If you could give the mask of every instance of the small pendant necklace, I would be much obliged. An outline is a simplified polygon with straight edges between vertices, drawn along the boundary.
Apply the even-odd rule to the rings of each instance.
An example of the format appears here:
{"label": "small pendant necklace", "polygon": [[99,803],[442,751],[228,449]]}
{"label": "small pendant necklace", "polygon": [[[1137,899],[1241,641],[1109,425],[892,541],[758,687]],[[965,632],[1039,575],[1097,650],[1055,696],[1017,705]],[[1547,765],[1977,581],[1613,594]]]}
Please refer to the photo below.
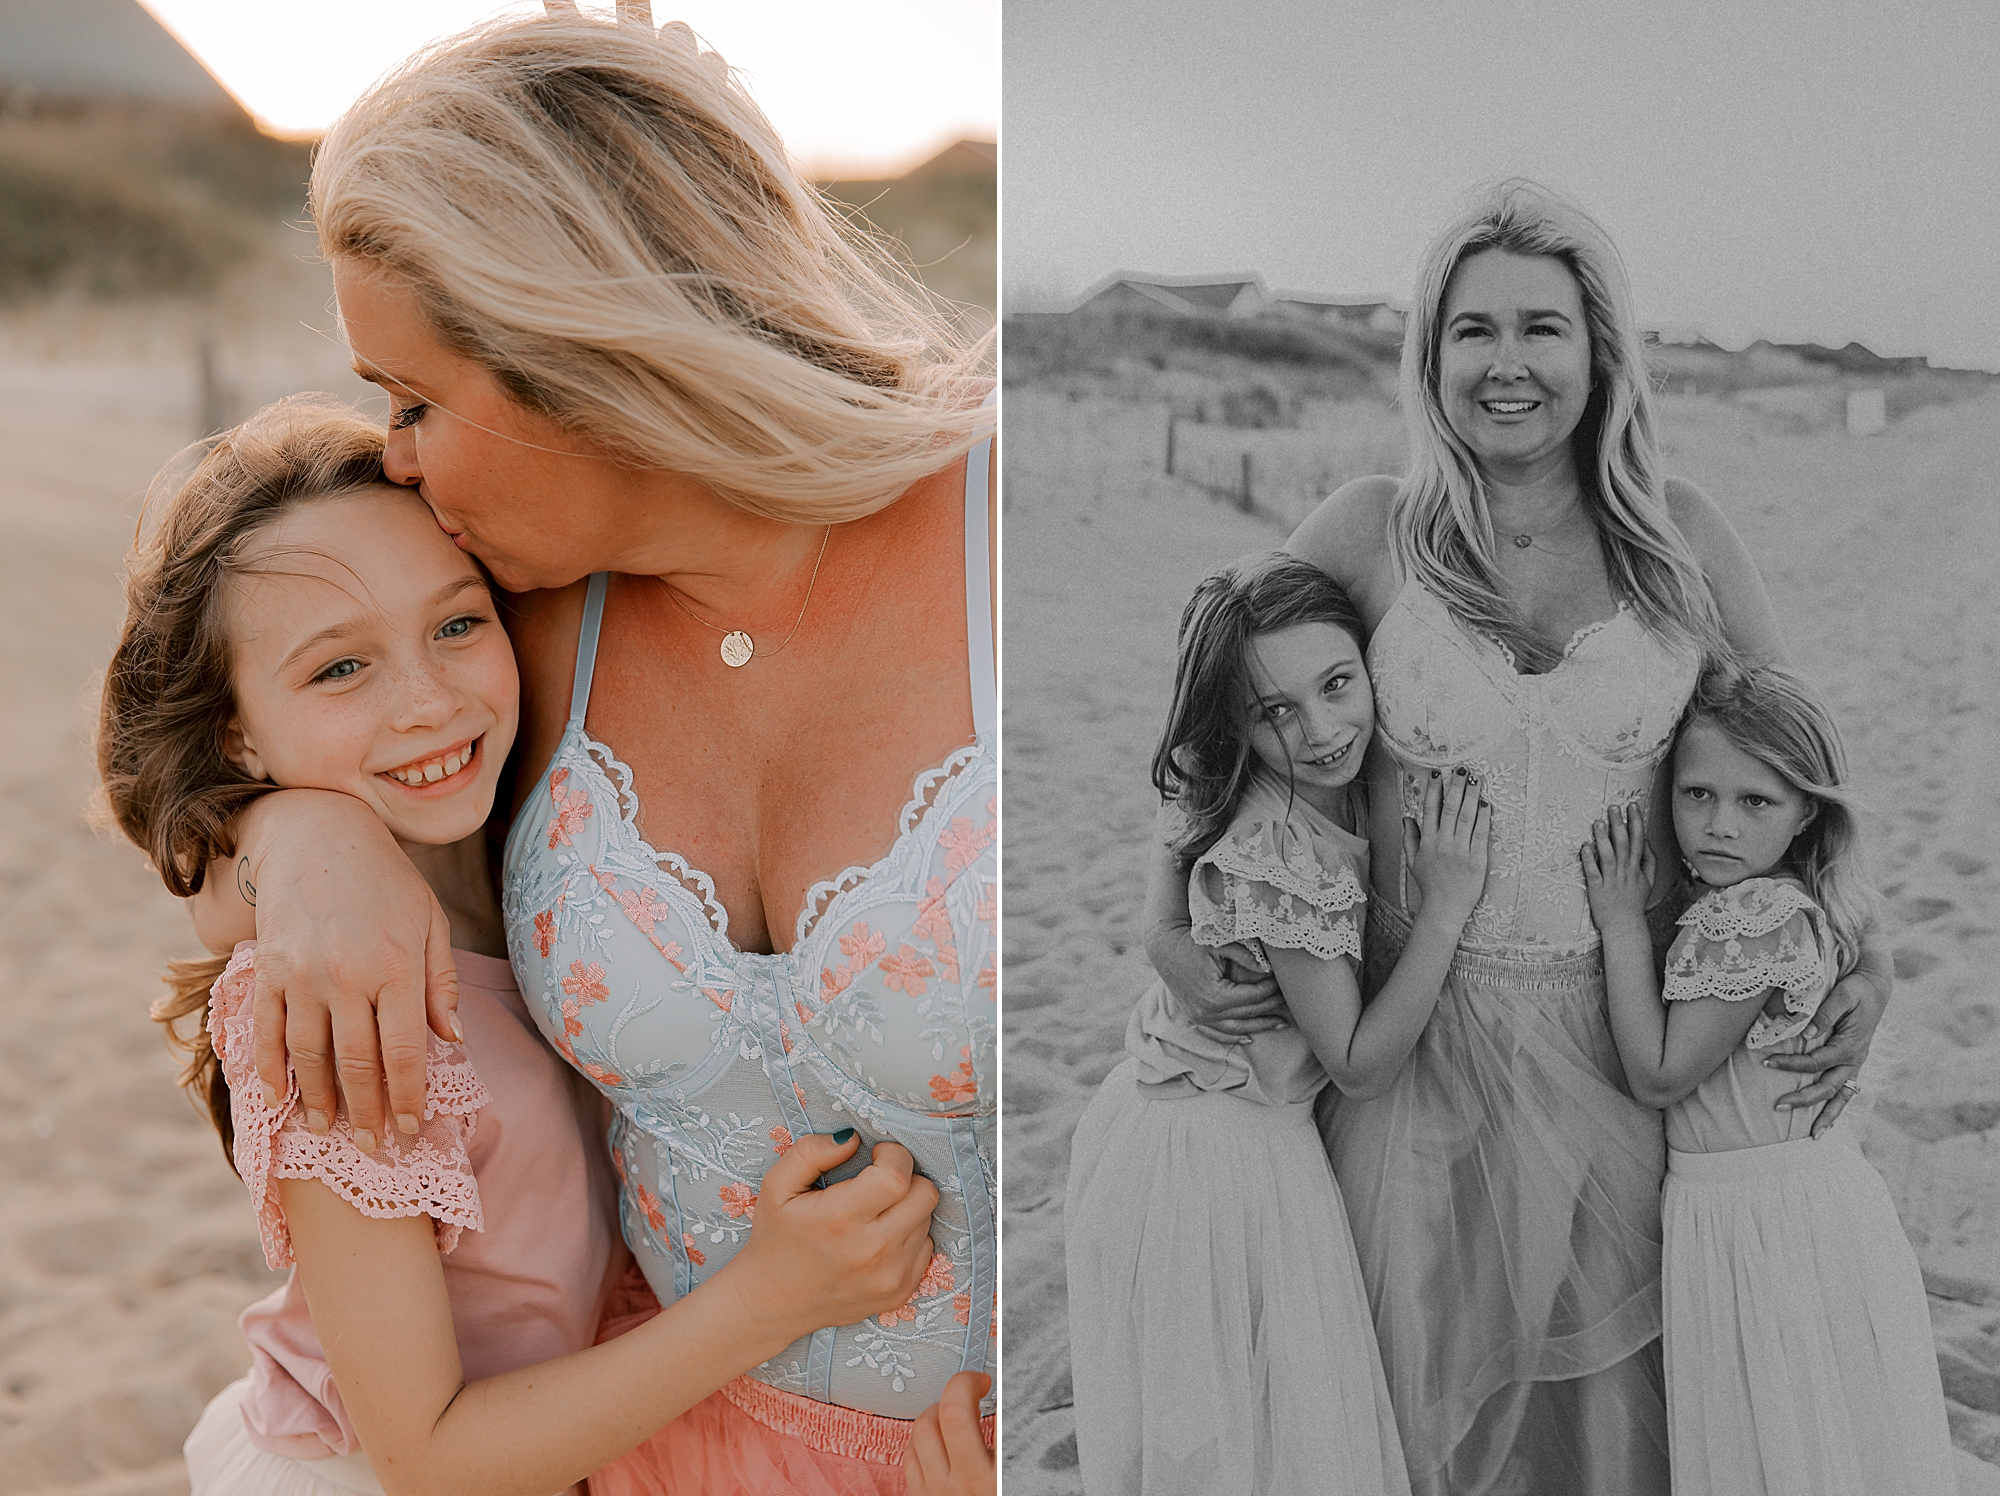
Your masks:
{"label": "small pendant necklace", "polygon": [[749,633],[741,629],[727,630],[700,617],[680,597],[678,591],[670,583],[662,582],[670,597],[683,612],[705,627],[724,635],[719,647],[720,655],[725,665],[732,669],[740,668],[754,658],[771,658],[788,646],[798,631],[810,601],[831,533],[830,524],[825,533],[809,582],[805,597],[791,630],[779,645],[771,649],[759,651]]}

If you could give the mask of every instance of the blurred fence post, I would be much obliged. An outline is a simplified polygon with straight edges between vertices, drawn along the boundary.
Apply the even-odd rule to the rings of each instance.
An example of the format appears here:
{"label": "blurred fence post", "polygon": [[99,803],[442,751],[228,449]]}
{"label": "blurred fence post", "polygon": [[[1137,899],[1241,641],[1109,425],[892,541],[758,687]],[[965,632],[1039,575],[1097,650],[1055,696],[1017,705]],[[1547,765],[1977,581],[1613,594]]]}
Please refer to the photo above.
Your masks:
{"label": "blurred fence post", "polygon": [[1167,427],[1165,462],[1165,474],[1173,477],[1175,470],[1175,432],[1176,418],[1170,411]]}
{"label": "blurred fence post", "polygon": [[204,438],[217,434],[228,425],[226,402],[219,373],[215,341],[212,331],[205,329],[199,335],[197,350],[198,382],[198,437]]}
{"label": "blurred fence post", "polygon": [[1241,473],[1240,506],[1243,512],[1247,513],[1252,510],[1252,458],[1250,452],[1246,451],[1241,455]]}

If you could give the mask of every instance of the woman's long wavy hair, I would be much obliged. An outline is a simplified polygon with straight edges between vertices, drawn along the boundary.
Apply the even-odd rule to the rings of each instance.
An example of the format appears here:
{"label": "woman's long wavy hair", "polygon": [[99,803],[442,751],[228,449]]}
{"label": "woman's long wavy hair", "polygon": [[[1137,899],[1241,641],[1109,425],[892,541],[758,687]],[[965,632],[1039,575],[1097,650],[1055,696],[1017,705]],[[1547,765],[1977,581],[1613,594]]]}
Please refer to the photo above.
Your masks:
{"label": "woman's long wavy hair", "polygon": [[1423,255],[1404,340],[1399,391],[1409,435],[1410,465],[1390,511],[1390,543],[1399,570],[1439,597],[1464,624],[1505,642],[1521,668],[1541,673],[1560,661],[1562,645],[1535,634],[1501,589],[1486,485],[1477,459],[1450,425],[1438,384],[1444,303],[1454,274],[1467,257],[1490,249],[1558,259],[1579,288],[1590,344],[1591,390],[1572,442],[1582,499],[1600,538],[1613,590],[1657,636],[1719,658],[1727,649],[1712,594],[1695,556],[1667,511],[1654,410],[1623,264],[1606,232],[1582,208],[1539,184],[1513,177],[1476,190]]}
{"label": "woman's long wavy hair", "polygon": [[794,171],[774,130],[722,61],[680,23],[652,29],[574,15],[490,22],[426,48],[372,88],[333,125],[315,156],[310,201],[324,255],[374,263],[406,284],[445,345],[491,372],[514,399],[623,463],[691,475],[740,508],[790,522],[824,524],[868,515],[993,432],[995,414],[979,404],[990,382],[992,338],[968,339],[957,316],[923,289],[868,230],[844,218]]}
{"label": "woman's long wavy hair", "polygon": [[1817,692],[1798,677],[1778,667],[1713,664],[1703,674],[1680,731],[1695,721],[1708,721],[1742,751],[1767,766],[1807,799],[1816,813],[1791,844],[1786,864],[1825,913],[1838,950],[1841,976],[1852,970],[1858,960],[1863,936],[1876,917],[1880,900],[1867,867],[1857,813],[1858,799],[1850,783],[1846,755],[1836,723]]}
{"label": "woman's long wavy hair", "polygon": [[1162,798],[1175,804],[1184,816],[1172,846],[1182,863],[1190,863],[1220,839],[1236,810],[1254,767],[1248,716],[1255,694],[1248,649],[1255,636],[1310,621],[1329,623],[1350,635],[1358,652],[1366,648],[1367,629],[1359,610],[1338,582],[1312,564],[1284,551],[1273,551],[1236,561],[1203,579],[1184,608],[1179,628],[1175,689],[1167,723],[1152,760],[1152,779]]}
{"label": "woman's long wavy hair", "polygon": [[[236,711],[225,617],[226,591],[233,580],[259,571],[253,542],[271,523],[304,504],[384,482],[382,427],[329,397],[302,396],[278,403],[208,443],[190,473],[177,462],[156,480],[143,513],[144,528],[126,562],[126,617],[104,680],[95,748],[103,808],[121,832],[146,853],[171,893],[186,899],[202,890],[209,862],[233,852],[232,823],[247,804],[276,786],[253,778],[225,754],[225,736]],[[170,993],[151,1007],[172,1045],[188,1055],[180,1083],[207,1106],[233,1164],[229,1094],[204,1023],[209,993],[228,958],[205,956],[172,962],[165,978]]]}

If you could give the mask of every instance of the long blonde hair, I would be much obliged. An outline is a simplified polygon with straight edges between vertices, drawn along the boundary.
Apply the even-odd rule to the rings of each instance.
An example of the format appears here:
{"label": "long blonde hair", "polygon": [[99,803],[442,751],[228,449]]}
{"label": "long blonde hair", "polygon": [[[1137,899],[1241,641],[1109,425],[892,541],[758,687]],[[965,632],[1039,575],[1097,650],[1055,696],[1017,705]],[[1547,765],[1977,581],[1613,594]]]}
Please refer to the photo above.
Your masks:
{"label": "long blonde hair", "polygon": [[1390,510],[1390,543],[1399,570],[1437,596],[1466,624],[1502,640],[1529,671],[1547,670],[1560,658],[1558,646],[1532,631],[1501,589],[1486,487],[1477,459],[1450,426],[1438,385],[1444,300],[1453,275],[1467,257],[1488,249],[1558,259],[1573,276],[1582,302],[1591,350],[1591,393],[1572,439],[1582,499],[1600,537],[1613,589],[1654,633],[1671,642],[1717,655],[1727,651],[1716,606],[1699,562],[1667,511],[1658,450],[1657,425],[1623,263],[1607,234],[1580,206],[1536,183],[1513,177],[1477,189],[1424,253],[1405,334],[1400,375],[1400,398],[1409,432],[1410,466]]}
{"label": "long blonde hair", "polygon": [[1780,668],[1717,663],[1703,672],[1680,732],[1697,720],[1709,722],[1742,751],[1765,765],[1805,797],[1816,813],[1794,838],[1786,862],[1824,913],[1836,944],[1841,976],[1854,969],[1864,936],[1877,916],[1880,900],[1866,862],[1857,812],[1859,808],[1838,727],[1818,693],[1800,678]]}
{"label": "long blonde hair", "polygon": [[688,474],[748,511],[799,523],[829,523],[870,514],[992,433],[994,414],[978,405],[990,372],[991,337],[976,340],[878,244],[840,219],[794,171],[774,130],[715,53],[701,53],[686,26],[637,27],[573,16],[489,22],[427,48],[371,89],[332,126],[315,159],[310,202],[324,254],[378,264],[404,281],[445,343],[493,373],[512,397],[624,463]]}

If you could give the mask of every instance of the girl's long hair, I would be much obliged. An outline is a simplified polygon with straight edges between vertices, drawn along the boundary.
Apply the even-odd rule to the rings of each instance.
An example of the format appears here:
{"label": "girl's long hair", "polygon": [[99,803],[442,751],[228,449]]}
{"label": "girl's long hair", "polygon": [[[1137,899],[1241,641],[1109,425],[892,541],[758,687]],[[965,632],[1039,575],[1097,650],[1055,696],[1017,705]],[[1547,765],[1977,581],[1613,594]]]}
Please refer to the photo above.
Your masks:
{"label": "girl's long hair", "polygon": [[968,339],[956,315],[922,288],[865,229],[844,219],[795,172],[777,135],[719,56],[702,52],[684,24],[652,30],[576,15],[488,22],[423,50],[371,89],[332,126],[315,156],[310,201],[324,255],[374,263],[403,281],[445,344],[491,372],[514,399],[626,464],[692,475],[741,508],[782,520],[819,525],[869,515],[991,434],[995,415],[979,405],[991,377],[991,338]]}
{"label": "girl's long hair", "polygon": [[1442,600],[1465,625],[1503,641],[1523,669],[1542,673],[1560,660],[1560,645],[1534,632],[1501,590],[1486,484],[1477,459],[1449,424],[1439,386],[1443,308],[1451,280],[1465,258],[1489,249],[1558,259],[1572,275],[1581,299],[1590,343],[1592,387],[1572,442],[1581,495],[1601,543],[1613,590],[1658,637],[1714,657],[1727,653],[1719,617],[1703,571],[1666,507],[1654,409],[1623,263],[1607,234],[1581,207],[1537,183],[1510,177],[1477,190],[1423,254],[1404,339],[1399,391],[1409,435],[1410,465],[1390,510],[1390,544],[1398,569]]}
{"label": "girl's long hair", "polygon": [[[154,483],[125,573],[126,619],[104,680],[95,748],[103,807],[122,833],[144,851],[170,891],[183,899],[202,890],[209,862],[233,852],[230,828],[237,814],[274,785],[254,779],[226,756],[223,740],[236,711],[223,596],[231,580],[255,571],[250,542],[269,524],[301,504],[384,482],[382,427],[328,397],[306,396],[281,402],[207,443],[191,473],[177,477],[175,466]],[[188,1055],[180,1083],[206,1103],[233,1164],[229,1095],[205,1025],[209,991],[228,958],[207,956],[173,962],[166,977],[169,993],[150,1010],[174,1046]]]}
{"label": "girl's long hair", "polygon": [[1327,622],[1347,632],[1358,650],[1366,649],[1367,629],[1358,609],[1339,583],[1312,564],[1284,551],[1273,551],[1234,562],[1201,581],[1184,609],[1179,628],[1175,689],[1167,723],[1152,760],[1152,779],[1162,798],[1177,805],[1184,818],[1173,848],[1182,863],[1190,863],[1220,839],[1236,809],[1254,767],[1247,715],[1254,696],[1247,649],[1256,635],[1307,622]]}
{"label": "girl's long hair", "polygon": [[1813,804],[1816,813],[1795,839],[1786,859],[1811,898],[1824,910],[1837,947],[1841,976],[1852,970],[1859,956],[1863,937],[1877,915],[1880,900],[1868,870],[1844,748],[1836,724],[1816,691],[1799,678],[1778,667],[1713,664],[1703,673],[1682,726],[1705,719],[1740,749],[1771,769]]}

